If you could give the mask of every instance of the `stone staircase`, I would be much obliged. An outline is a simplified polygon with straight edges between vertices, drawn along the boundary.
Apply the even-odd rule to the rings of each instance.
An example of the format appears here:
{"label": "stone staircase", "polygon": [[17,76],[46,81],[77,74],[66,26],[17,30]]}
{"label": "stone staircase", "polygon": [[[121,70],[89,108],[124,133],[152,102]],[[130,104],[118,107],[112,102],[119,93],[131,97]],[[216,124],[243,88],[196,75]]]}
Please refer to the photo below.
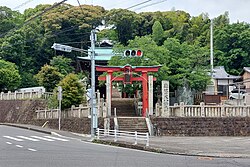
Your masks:
{"label": "stone staircase", "polygon": [[136,115],[135,109],[134,100],[133,98],[112,98],[111,107],[111,116],[114,116],[114,108],[116,108],[116,115],[119,117],[123,116],[128,117],[135,117]]}
{"label": "stone staircase", "polygon": [[118,90],[118,88],[112,88],[112,98],[121,98],[121,94]]}
{"label": "stone staircase", "polygon": [[143,132],[144,133],[149,132],[148,129],[146,121],[144,117],[119,117],[117,118],[118,124],[118,130],[125,131],[130,131],[135,132],[135,131],[139,132]]}

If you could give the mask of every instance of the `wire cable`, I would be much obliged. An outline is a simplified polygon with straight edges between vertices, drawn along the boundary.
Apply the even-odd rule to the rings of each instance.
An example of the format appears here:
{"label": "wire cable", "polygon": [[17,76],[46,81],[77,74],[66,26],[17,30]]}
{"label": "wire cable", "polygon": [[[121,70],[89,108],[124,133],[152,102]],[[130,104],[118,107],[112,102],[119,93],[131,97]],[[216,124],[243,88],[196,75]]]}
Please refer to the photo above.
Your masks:
{"label": "wire cable", "polygon": [[29,3],[33,1],[34,0],[29,0],[13,8],[14,10],[18,9],[23,6],[24,6]]}
{"label": "wire cable", "polygon": [[19,26],[15,26],[15,27],[9,30],[9,31],[2,34],[0,34],[0,38],[4,36],[9,33],[21,28],[22,27],[27,24],[31,21],[35,19],[40,16],[41,16],[50,10],[56,7],[57,7],[66,1],[68,0],[64,0],[60,2],[55,4],[50,7],[47,8],[43,11],[36,15],[25,21],[23,25]]}
{"label": "wire cable", "polygon": [[143,6],[138,8],[134,9],[134,11],[142,9],[148,7],[161,3],[165,2],[166,1],[168,0],[162,0],[157,2],[156,2],[146,5]]}
{"label": "wire cable", "polygon": [[153,0],[147,0],[145,1],[144,1],[140,3],[133,5],[125,9],[130,9],[141,5],[149,2]]}

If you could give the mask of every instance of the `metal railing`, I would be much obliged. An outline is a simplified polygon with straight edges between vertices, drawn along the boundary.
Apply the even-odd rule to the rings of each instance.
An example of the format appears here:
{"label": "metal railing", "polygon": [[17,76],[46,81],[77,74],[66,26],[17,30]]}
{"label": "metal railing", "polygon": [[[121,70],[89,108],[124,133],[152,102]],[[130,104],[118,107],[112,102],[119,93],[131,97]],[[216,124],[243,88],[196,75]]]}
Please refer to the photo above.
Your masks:
{"label": "metal railing", "polygon": [[134,144],[137,145],[138,143],[138,141],[146,141],[146,146],[149,146],[149,134],[147,133],[143,133],[135,131],[135,132],[126,131],[114,130],[108,130],[108,131],[104,129],[97,128],[97,139],[100,139],[102,137],[114,137],[114,142],[118,142],[116,141],[120,138],[127,139],[134,141]]}

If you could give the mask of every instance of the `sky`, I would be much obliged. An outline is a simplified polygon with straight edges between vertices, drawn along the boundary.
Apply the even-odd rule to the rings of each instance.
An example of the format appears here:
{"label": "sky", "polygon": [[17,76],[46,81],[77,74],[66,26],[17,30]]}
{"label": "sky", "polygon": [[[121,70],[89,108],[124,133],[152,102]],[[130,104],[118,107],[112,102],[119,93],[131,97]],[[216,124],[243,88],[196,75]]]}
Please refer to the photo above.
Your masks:
{"label": "sky", "polygon": [[[148,1],[148,2],[136,7],[129,9],[136,12],[157,11],[167,11],[175,9],[176,10],[182,10],[189,13],[192,16],[197,16],[202,13],[208,13],[210,18],[213,18],[225,13],[227,10],[229,13],[230,23],[240,22],[244,21],[245,22],[250,23],[250,0],[78,0],[80,4],[97,5],[104,7],[105,9],[120,8],[128,8],[139,3],[143,2]],[[33,8],[37,5],[42,4],[52,4],[63,0],[0,0],[0,6],[6,6],[14,10],[18,10],[21,12],[28,8]],[[69,0],[65,2],[73,5],[78,6],[77,0]],[[149,5],[160,1],[164,1],[154,5]]]}

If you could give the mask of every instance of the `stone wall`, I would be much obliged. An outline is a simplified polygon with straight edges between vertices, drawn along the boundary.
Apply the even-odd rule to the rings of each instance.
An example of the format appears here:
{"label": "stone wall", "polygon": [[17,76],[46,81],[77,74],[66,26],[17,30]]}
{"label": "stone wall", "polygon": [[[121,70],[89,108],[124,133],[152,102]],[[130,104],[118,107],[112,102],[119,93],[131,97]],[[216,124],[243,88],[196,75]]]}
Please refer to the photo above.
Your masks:
{"label": "stone wall", "polygon": [[[47,126],[52,129],[58,129],[58,119],[36,119],[37,116],[35,111],[38,109],[44,109],[46,106],[46,101],[44,100],[0,100],[0,123],[10,123],[29,124],[33,125],[42,126],[47,120],[48,122]],[[90,134],[90,129],[91,119],[89,118],[73,118],[67,119],[65,118],[61,120],[61,130],[69,131],[79,133],[86,134]],[[98,127],[100,128],[104,128],[104,119],[99,117],[98,122]],[[114,129],[114,122],[111,118],[110,123],[111,129]]]}
{"label": "stone wall", "polygon": [[[69,119],[62,119],[61,122],[61,130],[67,131],[84,134],[90,134],[91,120],[90,118],[71,118]],[[58,119],[39,119],[35,120],[32,120],[27,123],[34,125],[41,126],[47,121],[48,121],[46,127],[53,129],[58,129]],[[104,121],[104,119],[103,118],[99,118],[98,121],[98,127],[103,129]],[[111,129],[114,129],[114,122],[112,118],[110,123],[111,125]]]}
{"label": "stone wall", "polygon": [[46,101],[44,100],[0,100],[0,122],[17,123],[26,123],[31,120],[32,120],[37,117],[36,116],[35,110],[39,109],[40,108],[45,108],[46,104]]}
{"label": "stone wall", "polygon": [[166,136],[250,136],[250,118],[248,117],[240,117],[208,118],[210,117],[202,118],[183,118],[179,117],[175,118],[164,118],[156,117],[151,119],[153,124],[157,124],[157,126],[160,130],[160,134]]}

